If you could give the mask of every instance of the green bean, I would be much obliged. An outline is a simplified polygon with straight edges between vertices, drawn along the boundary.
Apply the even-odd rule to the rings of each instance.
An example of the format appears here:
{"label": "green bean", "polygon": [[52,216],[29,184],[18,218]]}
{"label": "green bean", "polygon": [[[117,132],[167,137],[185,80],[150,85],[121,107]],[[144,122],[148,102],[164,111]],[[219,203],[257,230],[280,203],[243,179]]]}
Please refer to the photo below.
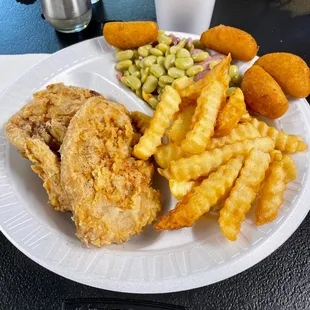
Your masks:
{"label": "green bean", "polygon": [[128,70],[130,73],[131,74],[132,74],[137,71],[139,70],[137,66],[134,64],[132,64],[128,69]]}
{"label": "green bean", "polygon": [[127,69],[124,73],[125,78],[126,77],[130,76],[130,73]]}
{"label": "green bean", "polygon": [[192,44],[194,45],[195,49],[200,49],[204,50],[205,48],[205,46],[199,41],[201,40],[196,40],[198,39],[194,40],[193,40]]}
{"label": "green bean", "polygon": [[169,46],[167,46],[167,45],[163,43],[158,43],[160,44],[156,45],[157,50],[158,49],[163,53],[164,53],[168,50]]}
{"label": "green bean", "polygon": [[157,56],[163,56],[164,54],[162,51],[156,48],[152,48],[149,50],[152,55]]}
{"label": "green bean", "polygon": [[152,97],[153,98],[148,99],[147,103],[155,110],[159,102],[156,98]]}
{"label": "green bean", "polygon": [[152,55],[150,55],[143,59],[142,64],[143,62],[143,66],[149,67],[156,62],[157,58],[156,56]]}
{"label": "green bean", "polygon": [[157,64],[158,64],[162,66],[164,66],[165,61],[165,57],[164,56],[160,56],[158,57],[157,58]]}
{"label": "green bean", "polygon": [[173,67],[175,62],[176,57],[175,56],[174,54],[170,54],[172,55],[168,55],[165,60],[164,65],[166,69],[167,70]]}
{"label": "green bean", "polygon": [[149,67],[145,67],[147,68],[143,68],[140,70],[141,76],[141,82],[144,83],[149,75],[150,69]]}
{"label": "green bean", "polygon": [[158,42],[160,43],[167,44],[165,45],[170,46],[171,42],[172,44],[172,39],[168,36],[164,34],[162,34],[158,36]]}
{"label": "green bean", "polygon": [[190,53],[187,49],[183,48],[181,48],[177,53],[176,55],[178,59],[179,58],[191,57]]}
{"label": "green bean", "polygon": [[166,85],[167,84],[161,83],[159,80],[158,84],[159,88],[164,88]]}
{"label": "green bean", "polygon": [[165,74],[165,68],[158,64],[154,64],[150,67],[150,71],[152,75],[153,74],[156,78],[158,78],[164,74]]}
{"label": "green bean", "polygon": [[173,78],[177,78],[181,77],[185,75],[185,71],[183,70],[178,69],[178,68],[173,67],[168,70],[168,75]]}
{"label": "green bean", "polygon": [[233,95],[234,91],[235,93],[236,87],[229,87],[226,92],[226,95],[229,96]]}
{"label": "green bean", "polygon": [[187,57],[185,58],[178,58],[175,60],[175,64],[176,68],[183,70],[185,70],[191,67],[192,65],[193,67],[194,62],[192,58],[191,57]]}
{"label": "green bean", "polygon": [[123,50],[125,51],[121,51],[116,54],[116,58],[118,62],[119,61],[128,60],[132,58],[134,54],[133,50]]}
{"label": "green bean", "polygon": [[174,80],[175,79],[167,75],[163,75],[159,78],[159,82],[163,83],[164,84],[172,84]]}
{"label": "green bean", "polygon": [[119,62],[115,65],[115,69],[119,71],[124,71],[128,69],[132,64],[132,61],[130,60],[124,60]]}
{"label": "green bean", "polygon": [[132,76],[125,77],[125,76],[121,78],[121,82],[132,89],[134,91],[141,88],[141,82],[137,77],[130,75]]}
{"label": "green bean", "polygon": [[140,56],[145,57],[149,56],[149,54],[150,54],[148,49],[144,46],[142,46],[138,48],[138,52]]}
{"label": "green bean", "polygon": [[152,93],[156,88],[158,83],[158,79],[155,77],[151,75],[149,75],[143,85],[142,88],[145,93]]}
{"label": "green bean", "polygon": [[195,65],[191,67],[186,70],[186,75],[190,77],[194,76],[203,71],[204,69],[205,68],[201,65]]}
{"label": "green bean", "polygon": [[134,72],[130,75],[137,77],[139,79],[141,79],[141,75],[140,71],[135,71],[137,72]]}
{"label": "green bean", "polygon": [[236,76],[238,76],[239,72],[238,67],[235,65],[231,65],[229,69],[229,74],[230,78],[232,78]]}
{"label": "green bean", "polygon": [[193,54],[191,57],[193,58],[194,62],[200,62],[206,60],[209,56],[210,55],[206,52],[199,52],[201,53]]}

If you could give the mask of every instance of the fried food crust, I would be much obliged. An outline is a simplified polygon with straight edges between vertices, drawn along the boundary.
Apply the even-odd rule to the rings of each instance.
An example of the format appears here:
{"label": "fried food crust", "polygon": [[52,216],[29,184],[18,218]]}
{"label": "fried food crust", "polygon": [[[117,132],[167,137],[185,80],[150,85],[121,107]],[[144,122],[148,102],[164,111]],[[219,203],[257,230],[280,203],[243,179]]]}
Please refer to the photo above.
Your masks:
{"label": "fried food crust", "polygon": [[113,22],[105,23],[103,30],[103,34],[107,42],[111,45],[118,48],[124,49],[128,49],[137,48],[144,45],[157,40],[158,32],[158,28],[157,23],[150,21],[135,21],[133,22]]}
{"label": "fried food crust", "polygon": [[71,121],[61,149],[62,162],[61,177],[61,183],[72,203],[73,218],[77,228],[77,236],[87,245],[92,244],[99,247],[112,243],[121,243],[126,241],[132,236],[141,232],[149,224],[154,221],[161,209],[160,194],[150,186],[154,169],[152,164],[147,161],[138,160],[131,156],[133,143],[135,136],[130,120],[129,114],[123,105],[107,101],[102,98],[98,97],[91,99],[82,107]]}
{"label": "fried food crust", "polygon": [[270,74],[277,82],[285,93],[294,97],[300,98],[307,97],[310,92],[310,71],[308,66],[304,60],[298,56],[290,53],[271,53],[263,56],[258,59],[255,63],[255,65],[261,66],[264,70]]}
{"label": "fried food crust", "polygon": [[202,33],[200,40],[202,44],[208,48],[219,52],[223,54],[227,54],[231,53],[233,59],[236,59],[244,61],[248,61],[252,59],[256,56],[258,50],[258,46],[255,40],[251,35],[244,31],[233,27],[222,25],[218,25],[220,26],[213,27]]}
{"label": "fried food crust", "polygon": [[262,115],[271,119],[275,119],[281,117],[287,111],[288,107],[288,101],[286,97],[278,83],[272,78],[272,76],[259,66],[254,65],[246,71],[242,81],[241,87],[244,94],[246,104],[252,109]]}

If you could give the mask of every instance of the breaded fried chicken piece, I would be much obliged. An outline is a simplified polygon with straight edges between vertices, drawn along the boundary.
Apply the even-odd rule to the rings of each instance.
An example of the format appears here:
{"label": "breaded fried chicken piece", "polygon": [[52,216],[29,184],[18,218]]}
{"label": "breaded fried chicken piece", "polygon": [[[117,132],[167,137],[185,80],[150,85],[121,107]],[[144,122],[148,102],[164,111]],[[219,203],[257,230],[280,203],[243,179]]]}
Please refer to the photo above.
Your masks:
{"label": "breaded fried chicken piece", "polygon": [[87,245],[92,244],[99,247],[113,243],[121,243],[126,241],[132,236],[140,233],[146,225],[151,224],[156,218],[161,208],[159,192],[150,186],[154,168],[150,162],[139,160],[131,156],[133,143],[136,143],[136,135],[131,124],[129,114],[123,105],[107,101],[101,97],[96,97],[88,100],[73,118],[69,126],[61,148],[61,183],[68,197],[72,202],[73,219],[77,228],[77,236]]}
{"label": "breaded fried chicken piece", "polygon": [[34,164],[32,168],[43,180],[44,184],[49,196],[50,203],[56,210],[63,211],[69,210],[68,205],[62,197],[62,191],[59,183],[60,177],[60,163],[58,151],[62,142],[68,126],[72,118],[80,107],[90,98],[99,94],[90,90],[69,86],[60,83],[50,85],[44,90],[35,93],[33,101],[26,105],[19,111],[11,117],[6,125],[6,135],[10,141],[19,151],[22,155],[32,161]]}

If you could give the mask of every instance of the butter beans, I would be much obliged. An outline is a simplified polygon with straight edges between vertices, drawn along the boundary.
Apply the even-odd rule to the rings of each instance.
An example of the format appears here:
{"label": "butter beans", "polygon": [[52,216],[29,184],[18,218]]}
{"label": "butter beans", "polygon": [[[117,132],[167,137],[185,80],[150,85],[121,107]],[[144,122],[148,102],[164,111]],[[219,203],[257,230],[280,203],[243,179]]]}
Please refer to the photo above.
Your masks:
{"label": "butter beans", "polygon": [[137,71],[138,71],[138,67],[134,64],[132,64],[128,69],[129,73],[132,74]]}
{"label": "butter beans", "polygon": [[168,50],[169,46],[163,43],[160,43],[155,47],[162,52],[163,53],[164,53]]}
{"label": "butter beans", "polygon": [[152,48],[149,50],[152,55],[157,56],[163,56],[164,54],[162,51],[156,48]]}
{"label": "butter beans", "polygon": [[209,57],[209,54],[206,52],[200,52],[202,53],[193,54],[191,57],[193,58],[194,62],[201,62],[205,60]]}
{"label": "butter beans", "polygon": [[178,58],[175,60],[175,64],[176,68],[183,70],[185,70],[191,67],[192,65],[193,67],[194,62],[192,58],[191,57],[187,57],[185,58]]}
{"label": "butter beans", "polygon": [[168,75],[171,77],[176,79],[177,78],[181,77],[185,75],[185,71],[183,70],[178,69],[178,68],[173,67],[168,70]]}
{"label": "butter beans", "polygon": [[141,88],[141,82],[137,77],[130,75],[132,76],[125,77],[124,75],[121,79],[121,82],[128,87],[129,87],[134,91],[135,91]]}
{"label": "butter beans", "polygon": [[149,49],[148,49],[144,46],[142,46],[138,48],[138,52],[140,56],[145,57],[146,57],[150,55]]}
{"label": "butter beans", "polygon": [[238,67],[235,65],[231,65],[229,69],[229,74],[230,78],[235,78],[233,77],[238,76],[239,72]]}
{"label": "butter beans", "polygon": [[118,62],[115,67],[116,70],[120,71],[124,71],[126,70],[132,65],[132,61],[130,60],[125,60]]}
{"label": "butter beans", "polygon": [[205,68],[201,65],[195,65],[191,67],[186,70],[186,75],[190,77],[194,76],[203,71],[204,69]]}
{"label": "butter beans", "polygon": [[158,64],[164,67],[165,59],[165,57],[164,56],[161,56],[157,57],[157,64]]}
{"label": "butter beans", "polygon": [[148,67],[144,68],[143,67],[140,71],[141,75],[141,82],[144,83],[149,75],[150,72],[150,68]]}
{"label": "butter beans", "polygon": [[201,40],[195,39],[197,40],[193,40],[192,44],[194,45],[195,49],[200,49],[204,50],[205,48],[205,46],[199,41]]}
{"label": "butter beans", "polygon": [[153,64],[150,68],[150,73],[153,74],[156,78],[160,78],[161,76],[165,74],[165,70],[164,67],[158,64]]}
{"label": "butter beans", "polygon": [[143,85],[142,88],[145,93],[152,93],[156,88],[158,83],[158,79],[152,75],[149,75]]}
{"label": "butter beans", "polygon": [[149,67],[156,62],[157,58],[157,57],[153,55],[149,55],[151,56],[146,56],[148,57],[144,58],[142,62],[143,66]]}
{"label": "butter beans", "polygon": [[133,50],[125,50],[123,51],[119,51],[116,55],[117,62],[118,61],[129,60],[133,58],[134,54]]}
{"label": "butter beans", "polygon": [[159,82],[163,83],[164,84],[172,84],[174,80],[175,79],[167,75],[163,75],[159,78]]}
{"label": "butter beans", "polygon": [[167,70],[168,70],[174,66],[175,60],[176,58],[174,54],[173,54],[166,56],[165,63],[164,61],[164,65],[166,69]]}
{"label": "butter beans", "polygon": [[179,58],[191,57],[190,53],[187,49],[183,48],[181,48],[177,53],[176,55],[178,59]]}
{"label": "butter beans", "polygon": [[158,36],[158,42],[160,43],[167,44],[165,45],[170,46],[171,42],[172,44],[172,39],[168,36],[164,34],[162,34]]}

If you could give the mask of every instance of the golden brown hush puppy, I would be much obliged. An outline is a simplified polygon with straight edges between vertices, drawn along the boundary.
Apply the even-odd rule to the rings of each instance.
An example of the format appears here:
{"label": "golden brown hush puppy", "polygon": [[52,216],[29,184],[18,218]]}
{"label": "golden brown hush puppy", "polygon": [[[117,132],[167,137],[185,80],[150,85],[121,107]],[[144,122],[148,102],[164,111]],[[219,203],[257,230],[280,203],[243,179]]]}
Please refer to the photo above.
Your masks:
{"label": "golden brown hush puppy", "polygon": [[246,104],[253,110],[264,116],[265,116],[271,119],[275,119],[280,117],[287,111],[288,107],[288,101],[286,97],[278,83],[272,78],[272,76],[259,66],[254,65],[246,71],[242,81],[241,87],[244,95]]}
{"label": "golden brown hush puppy", "polygon": [[219,25],[208,30],[202,33],[200,40],[202,44],[208,48],[219,52],[225,54],[232,53],[232,58],[244,61],[248,61],[252,59],[256,56],[258,50],[258,46],[255,40],[251,35],[244,31],[233,27],[223,25]]}
{"label": "golden brown hush puppy", "polygon": [[111,45],[118,48],[123,49],[130,49],[139,47],[147,44],[156,40],[158,35],[158,28],[157,23],[150,21],[136,21],[134,22],[110,22],[105,24],[103,30],[103,34],[107,42]]}
{"label": "golden brown hush puppy", "polygon": [[255,63],[255,65],[259,65],[273,77],[278,83],[286,94],[299,98],[307,97],[310,92],[310,79],[309,68],[302,58],[296,55],[288,53],[270,53],[272,54],[267,54],[259,58]]}

